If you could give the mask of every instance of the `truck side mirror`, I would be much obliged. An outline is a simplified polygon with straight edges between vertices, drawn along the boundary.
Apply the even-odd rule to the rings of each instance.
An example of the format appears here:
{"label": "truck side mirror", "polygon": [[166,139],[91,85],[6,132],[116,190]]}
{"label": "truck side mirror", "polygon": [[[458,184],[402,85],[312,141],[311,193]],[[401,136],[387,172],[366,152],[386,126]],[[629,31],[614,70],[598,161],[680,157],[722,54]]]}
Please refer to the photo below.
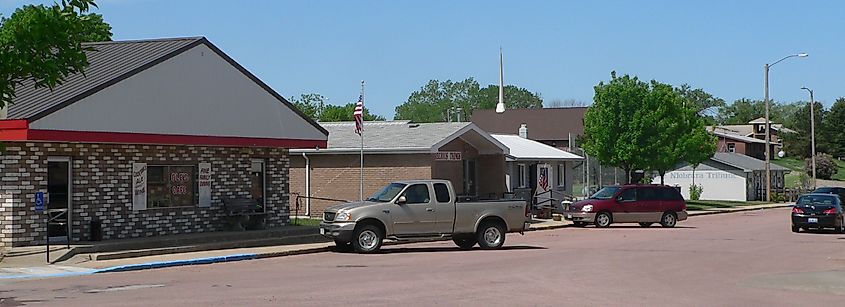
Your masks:
{"label": "truck side mirror", "polygon": [[404,196],[400,196],[395,203],[398,205],[403,205],[407,203],[406,197],[403,195]]}

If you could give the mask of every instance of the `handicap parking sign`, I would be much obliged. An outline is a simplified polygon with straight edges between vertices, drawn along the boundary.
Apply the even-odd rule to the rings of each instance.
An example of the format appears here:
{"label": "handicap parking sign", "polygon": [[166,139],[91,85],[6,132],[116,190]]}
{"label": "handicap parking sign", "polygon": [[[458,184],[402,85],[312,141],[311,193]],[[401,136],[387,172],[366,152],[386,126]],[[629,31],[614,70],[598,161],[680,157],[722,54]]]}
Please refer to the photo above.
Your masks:
{"label": "handicap parking sign", "polygon": [[44,192],[36,192],[35,197],[35,211],[39,212],[43,212],[45,208],[44,196]]}

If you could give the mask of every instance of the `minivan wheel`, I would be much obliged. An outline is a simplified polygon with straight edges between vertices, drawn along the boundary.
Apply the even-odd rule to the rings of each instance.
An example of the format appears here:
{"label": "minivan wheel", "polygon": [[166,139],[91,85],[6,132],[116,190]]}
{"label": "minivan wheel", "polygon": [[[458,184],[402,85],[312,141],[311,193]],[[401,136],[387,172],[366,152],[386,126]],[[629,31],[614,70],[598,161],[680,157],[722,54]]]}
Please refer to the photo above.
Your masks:
{"label": "minivan wheel", "polygon": [[793,225],[791,228],[793,233],[799,233],[801,228],[798,226]]}
{"label": "minivan wheel", "polygon": [[476,236],[478,244],[481,249],[495,249],[500,248],[504,244],[505,238],[505,231],[504,227],[501,223],[493,222],[488,222],[483,224],[479,228]]}
{"label": "minivan wheel", "polygon": [[573,222],[574,226],[579,227],[583,227],[587,226],[587,223],[585,222],[584,222],[577,221]]}
{"label": "minivan wheel", "polygon": [[643,222],[639,223],[640,226],[644,228],[648,228],[649,227],[654,223],[650,222]]}
{"label": "minivan wheel", "polygon": [[612,222],[612,218],[609,212],[601,212],[596,215],[595,219],[595,223],[596,227],[603,228],[608,227]]}
{"label": "minivan wheel", "polygon": [[378,251],[382,245],[383,237],[382,231],[374,225],[365,225],[355,230],[353,237],[352,246],[355,251],[361,253],[373,253]]}
{"label": "minivan wheel", "polygon": [[662,217],[660,222],[661,226],[667,228],[671,228],[675,226],[677,222],[677,217],[674,213],[670,212],[666,212]]}

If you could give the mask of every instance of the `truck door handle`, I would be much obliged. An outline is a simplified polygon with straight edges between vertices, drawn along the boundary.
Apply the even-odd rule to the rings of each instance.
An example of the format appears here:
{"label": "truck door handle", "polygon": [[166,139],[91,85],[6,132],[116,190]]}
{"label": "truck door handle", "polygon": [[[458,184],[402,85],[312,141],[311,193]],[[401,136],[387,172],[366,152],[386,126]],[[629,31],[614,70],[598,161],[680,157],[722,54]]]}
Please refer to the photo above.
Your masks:
{"label": "truck door handle", "polygon": [[383,213],[388,213],[389,215],[390,211],[391,210],[382,210]]}
{"label": "truck door handle", "polygon": [[426,211],[430,212],[434,212],[435,210],[432,208],[426,208]]}

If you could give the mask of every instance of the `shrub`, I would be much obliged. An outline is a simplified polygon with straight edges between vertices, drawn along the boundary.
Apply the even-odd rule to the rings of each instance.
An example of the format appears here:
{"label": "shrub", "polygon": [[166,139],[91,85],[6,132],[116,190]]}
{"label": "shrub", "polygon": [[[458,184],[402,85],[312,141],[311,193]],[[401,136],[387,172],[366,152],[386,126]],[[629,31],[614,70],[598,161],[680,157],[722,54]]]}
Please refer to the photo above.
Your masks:
{"label": "shrub", "polygon": [[[817,178],[821,179],[830,180],[832,176],[838,172],[837,165],[834,159],[831,155],[823,153],[818,153],[816,156],[816,172]],[[805,170],[808,175],[812,175],[812,161],[809,157],[805,161]]]}
{"label": "shrub", "polygon": [[690,200],[699,200],[702,193],[703,193],[703,189],[702,185],[698,184],[695,184],[690,186],[689,191],[690,196]]}

